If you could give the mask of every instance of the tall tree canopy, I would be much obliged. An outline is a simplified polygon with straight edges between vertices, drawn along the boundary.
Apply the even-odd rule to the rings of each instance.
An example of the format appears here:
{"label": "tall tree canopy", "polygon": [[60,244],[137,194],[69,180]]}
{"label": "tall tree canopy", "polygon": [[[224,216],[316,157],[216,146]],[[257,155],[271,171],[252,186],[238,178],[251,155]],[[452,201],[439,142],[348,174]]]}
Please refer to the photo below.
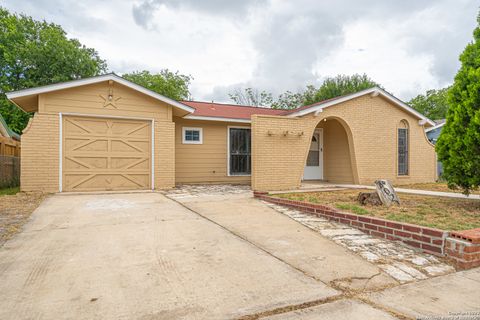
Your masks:
{"label": "tall tree canopy", "polygon": [[153,74],[148,71],[140,71],[124,74],[121,76],[124,78],[158,93],[175,100],[186,100],[190,98],[189,86],[192,78],[193,77],[180,74],[177,72],[172,72],[167,69],[163,69],[159,73]]}
{"label": "tall tree canopy", "polygon": [[444,88],[437,90],[428,90],[425,95],[421,94],[415,97],[408,102],[408,104],[418,111],[426,116],[431,119],[445,119],[448,108],[447,98],[448,88]]}
{"label": "tall tree canopy", "polygon": [[480,186],[480,14],[477,18],[478,25],[473,33],[474,37],[473,41],[467,45],[460,57],[461,67],[456,76],[453,85],[449,91],[447,99],[449,107],[445,124],[436,145],[439,160],[443,163],[443,174],[450,188],[460,187],[467,194]]}
{"label": "tall tree canopy", "polygon": [[96,75],[105,72],[106,64],[94,49],[85,47],[78,40],[67,38],[66,33],[60,26],[42,21],[37,21],[25,15],[10,14],[7,10],[0,7],[0,112],[12,130],[21,133],[27,122],[30,115],[20,110],[7,100],[5,94],[6,92]]}
{"label": "tall tree canopy", "polygon": [[366,75],[355,74],[350,76],[346,75],[339,75],[335,77],[326,78],[319,88],[309,85],[302,91],[295,93],[288,91],[279,95],[276,100],[271,93],[252,88],[240,89],[235,89],[234,92],[229,94],[230,98],[237,104],[256,106],[263,106],[278,109],[293,109],[303,105],[311,104],[335,97],[348,94],[353,93],[376,86],[381,87]]}
{"label": "tall tree canopy", "polygon": [[334,77],[329,77],[325,79],[320,87],[316,90],[315,94],[311,95],[305,97],[304,102],[305,105],[316,103],[325,100],[336,97],[353,93],[376,86],[380,87],[380,85],[375,82],[371,79],[365,74],[362,75],[358,74],[351,75],[338,75]]}

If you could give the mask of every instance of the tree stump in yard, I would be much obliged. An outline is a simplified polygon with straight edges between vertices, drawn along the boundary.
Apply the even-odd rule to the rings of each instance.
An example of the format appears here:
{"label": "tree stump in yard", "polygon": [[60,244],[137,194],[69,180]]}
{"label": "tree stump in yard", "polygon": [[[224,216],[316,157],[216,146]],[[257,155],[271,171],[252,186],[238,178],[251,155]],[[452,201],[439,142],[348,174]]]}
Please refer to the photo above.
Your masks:
{"label": "tree stump in yard", "polygon": [[360,204],[363,205],[371,205],[378,206],[382,205],[382,200],[381,202],[380,198],[376,192],[360,192],[357,199]]}

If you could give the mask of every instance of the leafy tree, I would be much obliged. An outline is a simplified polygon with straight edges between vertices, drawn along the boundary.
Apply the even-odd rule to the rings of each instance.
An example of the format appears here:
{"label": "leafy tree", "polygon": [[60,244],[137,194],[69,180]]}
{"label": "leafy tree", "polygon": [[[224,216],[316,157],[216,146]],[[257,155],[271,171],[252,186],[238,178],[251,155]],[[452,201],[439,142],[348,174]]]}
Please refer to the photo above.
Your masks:
{"label": "leafy tree", "polygon": [[473,33],[475,39],[468,44],[460,56],[461,67],[454,79],[454,83],[449,91],[447,100],[449,107],[447,114],[446,121],[436,145],[439,160],[443,163],[443,174],[450,188],[461,188],[465,194],[469,194],[471,190],[477,189],[480,184],[480,14],[477,18],[478,25]]}
{"label": "leafy tree", "polygon": [[279,95],[277,99],[273,98],[273,94],[253,88],[247,88],[243,90],[237,89],[229,95],[232,100],[238,104],[256,106],[264,106],[279,109],[294,109],[301,106],[312,104],[335,97],[348,94],[353,93],[376,86],[381,87],[377,83],[372,80],[366,75],[361,75],[355,74],[351,76],[341,75],[334,77],[327,78],[318,89],[312,85],[308,85],[305,90],[295,93],[288,91]]}
{"label": "leafy tree", "polygon": [[248,106],[263,107],[270,107],[273,102],[273,98],[272,94],[265,91],[259,91],[258,89],[250,88],[240,89],[238,88],[234,90],[234,92],[229,94],[230,99],[232,99],[236,104]]}
{"label": "leafy tree", "polygon": [[409,101],[408,104],[418,111],[426,116],[431,119],[445,119],[448,108],[447,99],[448,88],[444,88],[437,90],[428,90],[425,95],[420,94]]}
{"label": "leafy tree", "polygon": [[315,94],[317,89],[313,85],[308,85],[305,90],[306,91],[294,93],[290,91],[286,91],[285,93],[279,95],[279,97],[272,103],[271,107],[275,109],[294,109],[301,106],[305,104],[305,101],[311,99]]}
{"label": "leafy tree", "polygon": [[75,79],[93,76],[105,72],[106,64],[94,49],[85,47],[77,39],[68,39],[65,32],[60,26],[44,21],[37,21],[25,15],[10,14],[7,10],[0,7],[0,112],[12,130],[20,133],[26,125],[30,116],[17,108],[6,99],[5,93],[11,91]]}
{"label": "leafy tree", "polygon": [[189,85],[193,77],[180,74],[177,72],[172,72],[165,68],[158,73],[152,74],[148,71],[138,71],[122,75],[122,77],[137,84],[170,98],[176,100],[186,100],[190,98]]}
{"label": "leafy tree", "polygon": [[344,95],[353,93],[376,86],[380,87],[380,85],[375,82],[371,79],[365,74],[362,75],[356,74],[350,76],[346,75],[338,75],[333,77],[326,78],[322,84],[315,93],[305,96],[304,103],[306,105],[315,103],[332,98]]}

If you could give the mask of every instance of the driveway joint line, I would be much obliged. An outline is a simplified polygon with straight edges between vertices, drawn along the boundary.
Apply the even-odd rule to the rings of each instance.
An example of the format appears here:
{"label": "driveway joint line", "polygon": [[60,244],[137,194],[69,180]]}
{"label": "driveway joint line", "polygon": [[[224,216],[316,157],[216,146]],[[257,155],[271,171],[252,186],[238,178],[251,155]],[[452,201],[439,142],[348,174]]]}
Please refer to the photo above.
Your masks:
{"label": "driveway joint line", "polygon": [[177,203],[188,210],[194,213],[208,221],[218,226],[229,233],[246,242],[265,253],[299,272],[306,276],[324,284],[329,285],[316,277],[307,273],[304,271],[296,267],[276,256],[265,249],[261,247],[247,238],[246,238],[235,232],[229,229],[215,221],[205,216],[189,207],[185,204],[180,202],[175,199],[171,198],[167,195],[168,198]]}
{"label": "driveway joint line", "polygon": [[[216,225],[229,233],[255,247],[268,255],[285,264],[291,268],[314,280],[322,283],[340,292],[340,294],[323,299],[315,300],[281,307],[269,310],[259,312],[249,315],[245,315],[236,319],[241,320],[252,320],[265,317],[308,308],[339,300],[351,298],[360,300],[361,293],[362,295],[365,289],[352,291],[345,290],[337,286],[331,281],[330,283],[326,283],[314,276],[309,274],[295,266],[281,259],[255,243],[235,232],[229,229],[215,221],[205,216],[183,203],[174,198],[172,198],[167,194],[165,194],[166,197],[193,213],[210,222]],[[365,298],[363,302],[377,309],[381,309],[402,320],[407,320],[414,319],[390,310],[389,310],[382,306],[381,308],[369,300]],[[381,274],[381,271],[369,277],[351,277],[347,279],[369,280],[367,282]],[[381,291],[386,288],[382,288],[374,291]],[[309,227],[308,230],[312,231]],[[297,223],[302,224],[297,221]]]}

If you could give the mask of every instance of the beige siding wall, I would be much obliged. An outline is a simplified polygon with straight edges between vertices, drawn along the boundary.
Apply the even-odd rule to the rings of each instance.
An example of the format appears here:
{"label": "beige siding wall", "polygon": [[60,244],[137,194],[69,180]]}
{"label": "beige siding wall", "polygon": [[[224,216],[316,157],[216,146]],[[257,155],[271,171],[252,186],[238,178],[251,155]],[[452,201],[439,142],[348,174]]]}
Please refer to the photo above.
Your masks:
{"label": "beige siding wall", "polygon": [[322,121],[318,127],[323,129],[323,160],[324,158],[323,166],[324,180],[337,183],[354,183],[348,140],[346,132],[342,125],[336,120],[332,120],[328,121]]}
{"label": "beige siding wall", "polygon": [[[65,113],[134,118],[154,119],[155,134],[154,138],[155,144],[154,166],[155,170],[155,188],[172,188],[175,184],[174,124],[172,120],[172,107],[117,83],[104,82],[96,84],[78,87],[40,95],[38,101],[39,110],[31,125],[32,134],[29,129],[22,137],[22,143],[26,148],[21,153],[36,155],[22,159],[22,190],[35,190],[58,191],[58,148],[59,144],[58,125],[58,113]],[[114,106],[104,104],[109,93],[113,93]],[[48,159],[49,164],[38,167],[38,164],[44,162],[44,159]],[[37,177],[49,177],[49,179],[43,179]],[[23,139],[27,140],[26,144],[23,144]],[[51,121],[56,121],[54,126]]]}
{"label": "beige siding wall", "polygon": [[[434,148],[426,138],[423,127],[418,124],[418,119],[381,97],[372,97],[367,95],[327,108],[317,117],[309,115],[299,119],[262,116],[254,116],[252,126],[254,137],[254,153],[253,157],[254,173],[252,180],[254,190],[283,190],[299,187],[309,143],[313,130],[322,119],[327,118],[327,123],[333,119],[340,121],[347,135],[353,182],[363,184],[372,184],[376,179],[383,178],[388,179],[395,184],[399,184],[423,182],[432,182],[436,179],[435,166],[435,153]],[[410,172],[408,176],[397,176],[397,129],[398,123],[403,120],[407,120],[410,129],[409,144],[409,166]],[[283,135],[282,131],[291,131],[293,134]],[[324,139],[329,139],[327,130],[324,134]],[[302,131],[304,136],[298,136]],[[329,169],[327,165],[324,172]],[[269,131],[274,134],[269,136]],[[337,172],[342,168],[336,168]]]}
{"label": "beige siding wall", "polygon": [[36,113],[23,132],[22,137],[21,177],[21,190],[26,192],[30,191],[59,192],[59,187],[59,118],[58,114],[42,114]]}
{"label": "beige siding wall", "polygon": [[[187,120],[175,117],[175,175],[176,183],[218,183],[222,182],[233,183],[250,183],[250,176],[228,176],[227,171],[227,130],[228,126],[244,126],[249,127],[249,124],[229,123],[214,121],[207,121]],[[182,127],[197,127],[203,129],[203,144],[182,144]]]}

